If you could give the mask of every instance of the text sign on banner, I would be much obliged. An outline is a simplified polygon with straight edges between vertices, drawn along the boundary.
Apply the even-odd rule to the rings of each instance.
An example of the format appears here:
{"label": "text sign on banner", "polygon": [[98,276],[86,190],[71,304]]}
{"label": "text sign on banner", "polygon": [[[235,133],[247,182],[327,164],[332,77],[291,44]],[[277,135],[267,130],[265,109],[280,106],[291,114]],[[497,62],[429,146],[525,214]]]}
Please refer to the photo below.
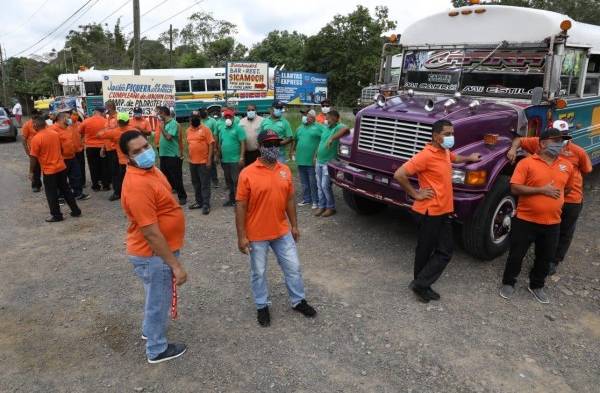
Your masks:
{"label": "text sign on banner", "polygon": [[156,106],[165,106],[169,108],[175,108],[175,88],[174,77],[162,76],[142,76],[126,75],[116,76],[106,75],[103,79],[103,96],[104,102],[110,100],[115,102],[117,111],[132,113],[134,107],[141,107],[144,115],[151,115]]}
{"label": "text sign on banner", "polygon": [[268,87],[269,76],[268,74],[269,70],[268,63],[242,62],[227,62],[226,69],[227,90],[258,91],[267,91],[269,86]]}
{"label": "text sign on banner", "polygon": [[280,100],[292,105],[311,105],[318,104],[327,97],[327,76],[323,74],[310,73],[304,72],[277,71],[275,77],[275,90],[276,100]]}

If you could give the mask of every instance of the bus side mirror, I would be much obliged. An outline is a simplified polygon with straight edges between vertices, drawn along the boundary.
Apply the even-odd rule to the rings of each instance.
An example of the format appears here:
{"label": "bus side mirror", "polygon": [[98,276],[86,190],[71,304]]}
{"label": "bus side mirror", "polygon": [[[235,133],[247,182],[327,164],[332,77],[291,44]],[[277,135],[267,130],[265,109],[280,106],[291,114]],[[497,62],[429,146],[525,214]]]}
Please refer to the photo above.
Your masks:
{"label": "bus side mirror", "polygon": [[544,92],[543,87],[537,87],[532,90],[532,97],[531,101],[532,105],[540,105],[542,101]]}

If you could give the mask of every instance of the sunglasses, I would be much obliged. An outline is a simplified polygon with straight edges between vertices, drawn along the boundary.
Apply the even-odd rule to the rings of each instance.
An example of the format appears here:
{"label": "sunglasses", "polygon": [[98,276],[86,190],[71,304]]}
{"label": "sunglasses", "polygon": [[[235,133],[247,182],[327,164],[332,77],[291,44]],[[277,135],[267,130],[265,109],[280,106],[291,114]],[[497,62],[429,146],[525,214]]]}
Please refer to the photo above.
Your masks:
{"label": "sunglasses", "polygon": [[280,142],[278,141],[264,141],[262,145],[267,148],[275,147],[279,147],[280,146]]}

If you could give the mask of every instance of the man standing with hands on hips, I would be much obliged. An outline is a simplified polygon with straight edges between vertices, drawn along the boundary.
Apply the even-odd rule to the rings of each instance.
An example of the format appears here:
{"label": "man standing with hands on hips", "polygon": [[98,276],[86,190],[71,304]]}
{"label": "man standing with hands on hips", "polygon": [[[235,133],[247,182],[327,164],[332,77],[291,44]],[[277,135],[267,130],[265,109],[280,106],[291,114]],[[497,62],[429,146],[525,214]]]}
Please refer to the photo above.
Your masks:
{"label": "man standing with hands on hips", "polygon": [[305,301],[304,285],[296,245],[299,238],[293,181],[290,169],[278,161],[281,138],[272,129],[259,134],[258,140],[261,157],[252,164],[242,170],[239,180],[236,198],[236,224],[239,250],[245,254],[250,254],[251,285],[257,310],[257,320],[262,327],[270,326],[269,300],[266,273],[268,249],[272,249],[283,272],[292,308],[307,317],[315,317],[316,311]]}
{"label": "man standing with hands on hips", "polygon": [[[431,300],[440,300],[440,295],[430,287],[441,275],[452,257],[453,251],[452,220],[453,211],[452,163],[478,162],[481,158],[479,153],[474,153],[468,156],[461,156],[453,153],[449,150],[454,146],[454,131],[452,123],[447,120],[437,120],[432,127],[432,140],[422,151],[418,153],[396,171],[394,178],[414,201],[412,209],[417,218],[419,229],[414,266],[414,279],[409,286],[420,301],[427,303]],[[417,175],[419,190],[415,189],[409,181],[409,176]]]}
{"label": "man standing with hands on hips", "polygon": [[187,274],[179,258],[179,253],[182,247],[185,233],[185,221],[182,209],[172,194],[170,184],[164,175],[154,165],[156,154],[141,131],[125,131],[120,137],[119,144],[121,150],[128,160],[128,165],[122,187],[121,203],[129,221],[127,232],[127,253],[137,275],[143,282],[146,298],[141,338],[146,340],[146,354],[149,363],[158,363],[180,357],[188,348],[183,344],[168,344],[166,334],[168,317],[174,291],[173,285],[183,285],[187,279]]}

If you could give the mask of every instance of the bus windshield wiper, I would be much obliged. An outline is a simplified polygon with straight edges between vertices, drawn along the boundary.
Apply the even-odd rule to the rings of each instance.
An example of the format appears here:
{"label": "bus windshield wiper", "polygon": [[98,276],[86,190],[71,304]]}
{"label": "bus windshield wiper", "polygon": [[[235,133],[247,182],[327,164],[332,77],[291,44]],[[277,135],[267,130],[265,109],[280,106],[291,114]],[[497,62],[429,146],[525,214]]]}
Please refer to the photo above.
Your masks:
{"label": "bus windshield wiper", "polygon": [[495,48],[482,60],[476,65],[465,73],[469,74],[476,70],[476,69],[487,61],[501,48],[508,46],[508,41],[504,40]]}

